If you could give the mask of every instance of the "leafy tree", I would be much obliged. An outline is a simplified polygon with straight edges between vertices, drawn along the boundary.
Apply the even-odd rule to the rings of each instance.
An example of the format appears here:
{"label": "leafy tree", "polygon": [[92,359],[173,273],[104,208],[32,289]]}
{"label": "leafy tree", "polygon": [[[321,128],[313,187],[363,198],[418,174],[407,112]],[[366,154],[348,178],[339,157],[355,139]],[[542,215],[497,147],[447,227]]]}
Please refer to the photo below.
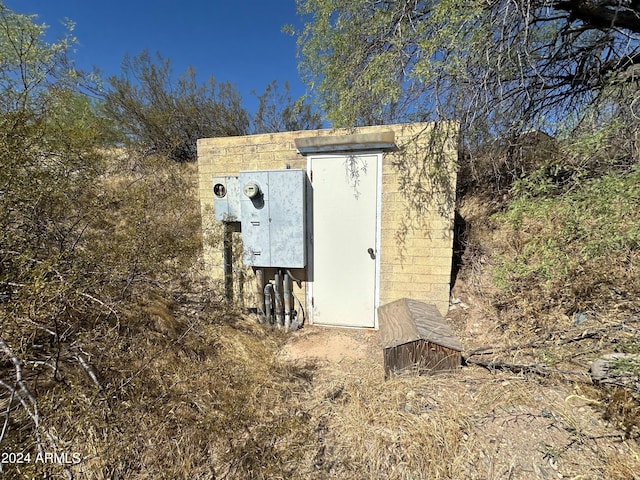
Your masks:
{"label": "leafy tree", "polygon": [[[90,185],[99,170],[99,163],[92,150],[101,143],[101,132],[96,130],[99,121],[89,104],[74,91],[78,77],[68,61],[67,53],[75,40],[69,33],[56,43],[49,44],[43,40],[46,26],[34,24],[34,17],[14,13],[0,3],[0,49],[3,61],[0,65],[0,155],[3,167],[0,171],[0,247],[4,252],[4,261],[10,263],[16,252],[38,261],[52,252],[59,252],[74,242],[79,233],[75,209],[69,208],[80,198],[90,193]],[[13,273],[23,275],[29,271],[16,263],[13,268],[5,268],[0,275],[4,281],[9,281]],[[97,126],[92,131],[86,128],[89,122]]]}
{"label": "leafy tree", "polygon": [[596,106],[602,117],[620,117],[625,104],[637,103],[638,64],[640,60],[640,8],[637,3],[602,0],[370,0],[298,0],[298,11],[307,21],[299,36],[299,46],[305,78],[329,118],[338,126],[385,123],[390,121],[452,118],[460,120],[468,142],[478,135],[481,142],[489,135],[516,133],[536,128],[552,133],[562,124],[572,126],[579,124],[590,106]]}
{"label": "leafy tree", "polygon": [[322,127],[321,115],[316,111],[303,98],[293,101],[291,96],[289,83],[285,82],[283,91],[280,91],[278,84],[274,79],[266,88],[264,93],[258,96],[259,104],[253,123],[254,133],[269,133],[302,130],[317,129]]}
{"label": "leafy tree", "polygon": [[95,305],[87,304],[86,289],[90,270],[81,272],[85,233],[91,220],[99,211],[96,204],[100,194],[95,181],[103,171],[101,157],[95,152],[102,144],[99,120],[89,102],[79,96],[76,88],[78,77],[67,55],[74,42],[70,26],[65,36],[51,44],[44,40],[46,26],[35,24],[35,17],[15,13],[0,3],[0,309],[0,398],[8,403],[3,429],[0,441],[16,438],[14,422],[20,422],[22,427],[31,426],[39,447],[55,448],[56,441],[42,424],[32,382],[34,372],[29,366],[39,364],[47,365],[56,350],[60,355],[56,361],[54,378],[57,379],[63,355],[60,347],[95,310]]}
{"label": "leafy tree", "polygon": [[[78,90],[82,79],[67,56],[74,40],[70,33],[54,44],[44,41],[46,26],[35,24],[35,17],[14,13],[0,3],[0,214],[0,403],[4,403],[0,443],[6,451],[44,452],[58,451],[76,436],[69,432],[92,425],[93,415],[121,392],[116,388],[105,394],[112,377],[115,385],[122,385],[122,376],[130,374],[131,364],[115,368],[115,358],[120,358],[123,332],[146,332],[154,323],[154,312],[169,336],[176,325],[164,306],[153,304],[152,293],[181,278],[199,248],[199,217],[189,165],[181,165],[161,159],[147,162],[145,171],[133,173],[105,154],[105,141],[112,141],[112,130],[98,103]],[[30,477],[57,476],[69,467],[34,463],[19,466],[22,475]]]}
{"label": "leafy tree", "polygon": [[111,118],[126,136],[130,143],[142,149],[144,153],[161,153],[179,162],[195,160],[196,156],[196,142],[197,138],[240,135],[246,134],[249,127],[249,116],[241,104],[241,96],[230,83],[217,83],[212,76],[204,86],[197,83],[195,70],[190,68],[174,83],[170,62],[158,54],[154,59],[146,50],[137,56],[124,58],[122,66],[122,76],[111,77],[108,81],[109,86],[103,94],[106,114]]}
{"label": "leafy tree", "polygon": [[47,29],[46,25],[35,23],[36,16],[16,14],[0,2],[0,113],[23,112],[27,110],[41,111],[47,107],[48,95],[43,95],[53,84],[58,88],[67,88],[75,84],[75,72],[69,62],[68,55],[69,49],[77,42],[72,33],[74,25],[68,21],[66,34],[54,43],[48,44],[42,39]]}

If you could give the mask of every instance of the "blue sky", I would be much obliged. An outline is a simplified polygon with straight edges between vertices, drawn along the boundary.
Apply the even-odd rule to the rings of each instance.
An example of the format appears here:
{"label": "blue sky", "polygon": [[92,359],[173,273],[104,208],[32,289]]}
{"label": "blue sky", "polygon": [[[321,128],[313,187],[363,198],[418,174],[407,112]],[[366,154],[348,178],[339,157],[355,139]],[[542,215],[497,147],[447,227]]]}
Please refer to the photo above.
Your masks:
{"label": "blue sky", "polygon": [[244,106],[253,110],[258,103],[251,91],[262,93],[269,82],[276,79],[281,85],[289,80],[294,98],[305,91],[298,74],[295,39],[281,32],[282,25],[299,23],[294,0],[110,0],[106,1],[78,0],[4,0],[5,5],[15,12],[38,15],[37,23],[49,24],[49,34],[53,39],[64,31],[60,22],[66,18],[76,23],[74,33],[79,42],[73,56],[79,69],[90,69],[95,65],[107,76],[118,74],[124,54],[138,55],[144,48],[170,59],[175,76],[186,70],[189,65],[195,67],[199,83],[213,75],[219,82],[229,82],[235,85],[242,95]]}

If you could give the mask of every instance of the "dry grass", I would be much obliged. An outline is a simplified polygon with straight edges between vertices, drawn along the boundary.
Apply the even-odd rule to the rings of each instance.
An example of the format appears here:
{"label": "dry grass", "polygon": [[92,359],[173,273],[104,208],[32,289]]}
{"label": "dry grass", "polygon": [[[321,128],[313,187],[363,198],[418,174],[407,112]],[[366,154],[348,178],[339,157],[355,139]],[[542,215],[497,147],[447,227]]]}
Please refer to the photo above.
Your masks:
{"label": "dry grass", "polygon": [[466,421],[464,413],[455,409],[441,408],[441,398],[431,387],[427,389],[414,379],[397,378],[384,383],[377,371],[375,376],[360,376],[316,390],[312,414],[317,427],[316,450],[313,461],[317,478],[383,478],[397,479],[420,478],[457,478],[464,455],[464,442]]}
{"label": "dry grass", "polygon": [[[282,339],[255,328],[252,322],[243,321],[240,311],[220,302],[220,295],[204,281],[197,257],[201,243],[194,166],[179,166],[151,158],[131,168],[124,158],[113,161],[110,173],[101,179],[101,197],[85,208],[96,208],[77,248],[83,261],[77,265],[78,283],[58,285],[60,275],[43,277],[45,288],[27,298],[34,303],[19,320],[10,321],[10,306],[16,313],[22,304],[2,304],[3,335],[21,362],[23,377],[37,402],[39,427],[34,429],[34,422],[9,389],[3,389],[1,401],[8,421],[0,439],[4,451],[30,453],[34,458],[37,451],[76,453],[83,459],[78,466],[38,462],[2,465],[2,478],[65,477],[72,472],[76,478],[209,478],[223,475],[248,477],[237,472],[257,471],[255,462],[266,454],[277,471],[287,472],[286,463],[298,454],[294,447],[299,423],[284,400],[290,392],[304,387],[308,374],[304,368],[286,369],[275,363],[273,353]],[[9,361],[2,364],[2,379],[11,382],[16,375]],[[43,303],[52,314],[42,319]],[[295,436],[283,443],[289,432]]]}
{"label": "dry grass", "polygon": [[[83,462],[70,468],[76,478],[97,479],[128,478],[237,478],[287,478],[301,452],[307,431],[289,398],[307,388],[312,370],[305,367],[287,368],[275,361],[274,353],[281,339],[264,331],[222,305],[212,305],[207,311],[189,320],[180,336],[174,340],[157,332],[139,333],[135,339],[105,332],[105,343],[93,357],[101,365],[109,364],[109,371],[101,373],[103,392],[80,396],[62,386],[52,388],[41,402],[42,411],[47,411],[49,428],[65,440],[64,451],[81,453]],[[36,471],[53,473],[50,467]],[[229,323],[230,313],[238,320]],[[79,374],[73,381],[83,381]]]}
{"label": "dry grass", "polygon": [[[637,315],[637,243],[634,239],[638,208],[627,208],[628,203],[637,202],[635,172],[627,175],[612,175],[588,182],[578,188],[555,192],[556,197],[536,196],[515,202],[506,196],[502,206],[495,202],[485,202],[479,194],[464,197],[460,203],[460,213],[467,221],[465,262],[453,294],[473,307],[465,311],[458,309],[450,315],[454,327],[473,359],[494,365],[506,374],[511,371],[537,372],[524,377],[536,403],[523,403],[515,397],[514,385],[495,389],[496,398],[506,403],[497,410],[514,412],[501,419],[505,426],[519,418],[521,436],[529,440],[530,446],[505,427],[496,437],[480,436],[476,439],[480,449],[498,460],[485,474],[464,478],[552,478],[559,474],[573,478],[640,478],[638,388],[612,389],[593,387],[589,374],[590,363],[602,354],[616,351],[636,353],[640,339],[640,319]],[[554,419],[546,428],[558,429],[561,436],[548,438],[542,446],[535,438],[544,438],[544,421],[546,417]],[[544,453],[542,461],[528,462],[521,456],[535,444]],[[501,442],[510,442],[512,464],[506,456],[499,462]],[[598,223],[598,227],[581,228],[589,222]],[[486,412],[484,405],[479,405],[477,412]],[[562,391],[566,401],[556,397]],[[497,448],[492,454],[489,441]],[[625,202],[610,200],[619,197]]]}
{"label": "dry grass", "polygon": [[[459,479],[535,479],[558,478],[607,478],[612,456],[638,448],[637,440],[624,440],[624,433],[602,419],[597,404],[580,390],[550,382],[540,383],[531,378],[504,373],[489,373],[473,367],[459,373],[426,377],[405,376],[382,382],[382,369],[366,360],[322,366],[313,381],[314,389],[303,393],[314,433],[308,446],[311,462],[306,469],[302,468],[292,478],[330,478]],[[630,469],[640,469],[640,462],[634,456],[625,456],[623,465]]]}
{"label": "dry grass", "polygon": [[[211,292],[205,292],[171,314],[184,325],[176,340],[153,330],[126,337],[104,329],[104,342],[89,353],[96,363],[104,365],[110,357],[110,371],[102,372],[103,393],[96,391],[81,371],[67,377],[67,384],[85,383],[85,396],[77,396],[63,385],[56,385],[42,401],[42,410],[47,412],[49,429],[60,439],[63,450],[80,452],[84,462],[69,469],[79,479],[215,478],[244,479],[458,479],[489,479],[606,478],[636,478],[640,468],[639,447],[635,433],[627,439],[617,420],[603,421],[601,401],[595,391],[546,379],[467,368],[458,373],[423,377],[401,376],[383,382],[384,371],[374,355],[323,363],[309,359],[285,360],[279,353],[286,341],[293,339],[265,329],[224,305],[205,301]],[[57,472],[49,467],[13,478]]]}
{"label": "dry grass", "polygon": [[[149,173],[116,171],[106,181],[113,202],[102,218],[105,228],[116,224],[115,232],[93,255],[105,255],[112,278],[124,278],[102,304],[82,296],[96,311],[58,352],[61,360],[56,378],[47,369],[30,366],[27,379],[38,399],[43,431],[50,433],[59,452],[80,453],[81,463],[62,467],[50,464],[3,465],[2,478],[65,478],[69,472],[77,479],[461,479],[539,479],[557,478],[640,479],[637,408],[629,396],[605,393],[583,383],[581,377],[527,375],[469,367],[458,373],[426,377],[399,376],[385,382],[377,344],[369,354],[340,360],[287,359],[281,355],[284,344],[296,338],[265,329],[220,300],[221,290],[208,284],[190,248],[199,241],[197,200],[188,188],[165,203],[155,196],[192,182],[172,178],[176,171],[158,168]],[[637,331],[618,324],[613,316],[573,326],[569,317],[542,337],[532,323],[508,323],[491,300],[496,292],[489,278],[495,225],[486,223],[475,229],[473,257],[461,274],[468,288],[458,293],[471,308],[449,318],[467,350],[492,344],[497,359],[513,363],[540,363],[547,368],[587,370],[588,362],[607,345],[637,345]],[[1,445],[5,451],[35,450],[36,437],[24,409],[13,408],[9,433]],[[490,208],[469,202],[469,211],[479,223]],[[95,379],[71,356],[80,352],[95,372]],[[140,230],[150,235],[134,238],[118,253],[115,247]],[[132,268],[141,257],[156,270]],[[35,339],[26,339],[24,350],[41,348]],[[166,254],[177,246],[185,250],[174,258]],[[165,217],[161,209],[174,205]]]}

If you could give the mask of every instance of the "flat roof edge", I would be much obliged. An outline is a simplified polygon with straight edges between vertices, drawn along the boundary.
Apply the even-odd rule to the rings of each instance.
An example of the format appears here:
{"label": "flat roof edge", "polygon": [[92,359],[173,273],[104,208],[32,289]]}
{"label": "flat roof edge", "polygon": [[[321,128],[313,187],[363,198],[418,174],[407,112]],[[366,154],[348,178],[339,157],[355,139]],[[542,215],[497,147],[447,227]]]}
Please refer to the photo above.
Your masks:
{"label": "flat roof edge", "polygon": [[294,139],[295,144],[298,152],[304,156],[317,153],[330,153],[372,150],[380,150],[385,151],[397,149],[395,142],[395,132],[388,130],[379,132],[344,135],[303,137]]}

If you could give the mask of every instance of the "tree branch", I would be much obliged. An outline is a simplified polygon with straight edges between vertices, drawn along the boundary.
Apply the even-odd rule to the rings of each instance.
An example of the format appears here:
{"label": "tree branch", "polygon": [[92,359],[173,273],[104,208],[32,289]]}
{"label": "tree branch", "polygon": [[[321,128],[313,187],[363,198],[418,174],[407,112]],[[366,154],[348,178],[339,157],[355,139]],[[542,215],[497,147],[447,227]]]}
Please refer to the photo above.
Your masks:
{"label": "tree branch", "polygon": [[[19,387],[19,390],[0,379],[0,386],[4,388],[10,392],[12,397],[17,397],[25,410],[34,423],[34,430],[39,453],[44,454],[44,450],[40,434],[41,426],[37,403],[34,396],[23,380],[22,369],[22,363],[2,338],[0,338],[0,349],[9,359],[14,366],[15,370],[16,385]],[[46,437],[55,451],[57,451],[57,443],[49,431],[42,429]],[[74,478],[71,472],[67,467],[63,467],[68,479]],[[8,417],[11,401],[6,414]],[[3,427],[2,436],[6,433]]]}
{"label": "tree branch", "polygon": [[529,364],[519,364],[501,361],[493,359],[489,360],[482,360],[465,358],[465,363],[483,367],[490,371],[501,370],[507,370],[516,373],[535,374],[540,376],[559,375],[570,375],[588,378],[591,384],[591,379],[588,372],[579,370],[562,370],[551,368],[539,363]]}
{"label": "tree branch", "polygon": [[601,29],[622,28],[636,33],[640,33],[640,12],[633,3],[621,1],[619,2],[611,2],[604,0],[560,0],[553,4],[554,9],[565,11],[569,13],[572,19],[580,21],[595,28]]}

